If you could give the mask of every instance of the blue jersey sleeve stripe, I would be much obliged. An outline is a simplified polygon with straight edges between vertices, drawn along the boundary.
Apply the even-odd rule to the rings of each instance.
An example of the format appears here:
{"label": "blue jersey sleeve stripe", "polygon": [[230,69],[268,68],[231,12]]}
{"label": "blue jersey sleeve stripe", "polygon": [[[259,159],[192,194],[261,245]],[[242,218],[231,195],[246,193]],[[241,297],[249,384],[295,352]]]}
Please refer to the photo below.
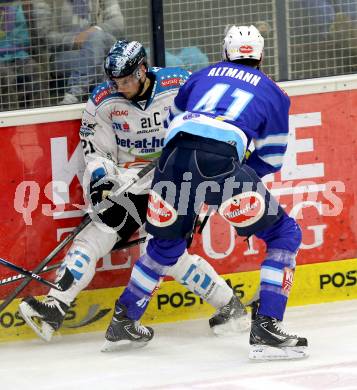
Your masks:
{"label": "blue jersey sleeve stripe", "polygon": [[277,134],[268,136],[264,138],[260,138],[255,140],[254,142],[256,149],[259,149],[265,146],[270,145],[287,145],[288,138],[288,134],[284,133],[285,134]]}
{"label": "blue jersey sleeve stripe", "polygon": [[261,159],[266,163],[276,168],[281,167],[282,165],[284,154],[271,154],[269,155],[259,155],[260,159]]}
{"label": "blue jersey sleeve stripe", "polygon": [[284,155],[286,151],[287,147],[287,145],[281,145],[275,144],[277,145],[267,145],[262,147],[258,149],[256,149],[258,153],[260,156],[269,155],[274,155],[279,154]]}
{"label": "blue jersey sleeve stripe", "polygon": [[255,170],[257,174],[261,177],[263,177],[268,174],[278,171],[281,167],[274,167],[271,165],[264,162],[258,155],[256,150],[254,150],[251,155],[248,159],[246,163],[249,166]]}
{"label": "blue jersey sleeve stripe", "polygon": [[265,150],[269,150],[270,148],[275,149],[284,150],[285,152],[287,145],[286,143],[271,143],[263,145],[262,145],[258,147],[254,148],[257,150],[262,151],[265,149]]}
{"label": "blue jersey sleeve stripe", "polygon": [[286,132],[280,132],[278,133],[277,131],[277,133],[266,136],[259,137],[259,140],[266,140],[273,139],[275,137],[287,137],[288,135],[288,133]]}

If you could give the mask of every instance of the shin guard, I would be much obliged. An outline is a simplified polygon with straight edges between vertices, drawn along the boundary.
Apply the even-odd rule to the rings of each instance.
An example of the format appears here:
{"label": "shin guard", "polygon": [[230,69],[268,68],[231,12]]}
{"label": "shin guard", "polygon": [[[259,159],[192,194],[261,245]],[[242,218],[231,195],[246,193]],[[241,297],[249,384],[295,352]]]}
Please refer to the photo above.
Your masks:
{"label": "shin guard", "polygon": [[216,308],[220,308],[228,304],[233,295],[233,291],[224,280],[205,259],[197,255],[189,255],[186,250],[183,255],[179,259],[175,265],[169,268],[168,273],[170,276],[174,277],[176,281],[185,286],[189,290],[193,292],[201,298]]}

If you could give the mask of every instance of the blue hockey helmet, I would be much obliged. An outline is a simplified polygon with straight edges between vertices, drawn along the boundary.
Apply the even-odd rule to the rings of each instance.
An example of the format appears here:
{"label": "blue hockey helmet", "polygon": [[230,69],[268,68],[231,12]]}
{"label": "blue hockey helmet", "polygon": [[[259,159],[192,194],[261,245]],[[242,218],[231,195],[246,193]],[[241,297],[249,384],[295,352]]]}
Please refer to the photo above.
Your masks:
{"label": "blue hockey helmet", "polygon": [[136,41],[119,40],[113,45],[108,54],[105,60],[104,65],[105,72],[110,79],[123,77],[127,76],[131,74],[136,70],[139,65],[143,63],[147,66],[147,61],[146,52],[142,44]]}

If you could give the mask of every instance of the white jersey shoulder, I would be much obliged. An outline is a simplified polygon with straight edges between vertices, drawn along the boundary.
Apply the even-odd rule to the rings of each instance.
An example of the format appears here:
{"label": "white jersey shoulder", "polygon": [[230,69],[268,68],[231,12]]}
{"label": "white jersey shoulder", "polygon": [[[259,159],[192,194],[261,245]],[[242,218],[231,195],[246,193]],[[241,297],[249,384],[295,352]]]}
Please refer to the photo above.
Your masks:
{"label": "white jersey shoulder", "polygon": [[149,70],[155,81],[151,95],[147,101],[135,102],[128,100],[117,92],[112,82],[108,81],[96,87],[88,101],[82,117],[82,122],[80,130],[80,136],[88,170],[92,171],[102,164],[103,159],[110,160],[116,167],[126,169],[135,167],[139,168],[160,155],[164,144],[165,132],[163,121],[166,117],[180,86],[185,82],[190,73],[180,68],[155,68]]}

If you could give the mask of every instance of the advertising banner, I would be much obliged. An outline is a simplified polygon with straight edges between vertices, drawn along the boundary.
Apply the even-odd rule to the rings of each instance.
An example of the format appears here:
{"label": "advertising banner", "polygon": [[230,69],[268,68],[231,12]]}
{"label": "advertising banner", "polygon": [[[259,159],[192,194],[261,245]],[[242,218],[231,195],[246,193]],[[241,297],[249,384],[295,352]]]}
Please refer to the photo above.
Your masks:
{"label": "advertising banner", "polygon": [[[312,304],[349,299],[357,299],[357,268],[355,259],[318,263],[297,266],[295,280],[288,303],[289,306]],[[207,317],[213,314],[214,308],[181,285],[174,281],[165,281],[161,285],[157,293],[152,299],[141,321],[146,325],[164,322],[170,322]],[[106,330],[111,319],[113,307],[118,295],[122,293],[124,286],[114,288],[104,288],[86,290],[81,292],[72,304],[70,309],[67,313],[59,334],[69,334],[81,332],[102,331]],[[0,315],[0,341],[4,341],[34,338],[35,334],[26,324],[17,310],[21,299],[15,299]],[[259,270],[224,275],[224,278],[245,304],[253,297],[259,284]]]}
{"label": "advertising banner", "polygon": [[[357,189],[357,168],[354,162],[357,154],[356,119],[357,95],[356,89],[291,97],[289,144],[282,172],[265,178],[266,185],[278,199],[288,213],[296,218],[303,231],[303,242],[297,258],[297,265],[303,265],[357,258],[357,240],[355,196]],[[80,221],[86,207],[81,184],[84,165],[78,134],[79,118],[54,122],[0,127],[1,158],[0,205],[0,256],[27,269],[33,269]],[[252,236],[247,240],[237,237],[232,227],[217,215],[212,215],[201,235],[195,235],[190,251],[201,255],[207,259],[221,275],[258,270],[264,257],[264,245]],[[88,289],[100,289],[126,285],[131,268],[140,253],[140,247],[111,253],[98,263],[96,275]],[[33,281],[21,296],[28,294],[41,295],[48,291],[39,284]],[[0,287],[0,299],[4,298],[19,282]],[[1,266],[0,279],[14,275],[14,272]],[[53,261],[60,261],[64,252]],[[54,275],[50,273],[45,276],[50,279]]]}

